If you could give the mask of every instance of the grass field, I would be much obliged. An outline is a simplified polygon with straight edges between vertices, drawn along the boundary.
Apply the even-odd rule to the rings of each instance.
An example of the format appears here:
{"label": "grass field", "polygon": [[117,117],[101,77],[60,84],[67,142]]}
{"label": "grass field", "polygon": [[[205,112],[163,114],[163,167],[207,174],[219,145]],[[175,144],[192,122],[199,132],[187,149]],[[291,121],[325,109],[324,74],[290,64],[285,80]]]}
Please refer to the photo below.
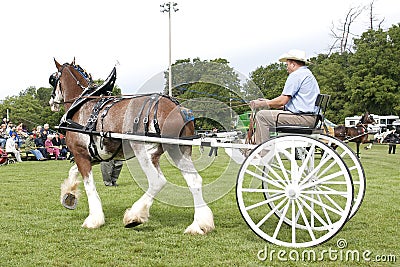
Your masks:
{"label": "grass field", "polygon": [[[82,194],[76,210],[68,210],[62,207],[59,200],[60,183],[66,178],[70,165],[69,161],[25,162],[0,167],[0,266],[7,266],[336,266],[399,266],[400,262],[399,226],[400,216],[400,151],[395,155],[387,155],[387,146],[377,145],[368,151],[362,150],[361,159],[367,178],[367,188],[364,201],[359,211],[334,238],[323,244],[313,248],[303,249],[290,249],[269,244],[255,235],[242,218],[236,204],[234,188],[220,199],[209,204],[214,213],[216,230],[206,236],[192,236],[182,234],[186,227],[192,222],[193,208],[171,206],[160,201],[155,201],[151,210],[151,217],[149,223],[130,229],[125,229],[122,222],[123,212],[141,196],[142,191],[132,177],[131,173],[139,177],[141,173],[125,166],[121,174],[118,187],[106,187],[102,184],[99,165],[94,167],[94,173],[106,218],[106,224],[99,229],[91,230],[80,228],[87,215],[88,208],[83,186],[80,187]],[[222,172],[228,159],[221,150],[215,161],[210,165],[199,162],[204,180],[209,183]],[[174,168],[166,166],[165,173],[167,177],[174,176],[179,184],[184,184]],[[227,172],[230,182],[235,181],[238,165]],[[348,243],[344,249],[337,246],[337,241]],[[306,256],[311,253],[317,254],[315,259]],[[361,259],[351,258],[359,253]]]}

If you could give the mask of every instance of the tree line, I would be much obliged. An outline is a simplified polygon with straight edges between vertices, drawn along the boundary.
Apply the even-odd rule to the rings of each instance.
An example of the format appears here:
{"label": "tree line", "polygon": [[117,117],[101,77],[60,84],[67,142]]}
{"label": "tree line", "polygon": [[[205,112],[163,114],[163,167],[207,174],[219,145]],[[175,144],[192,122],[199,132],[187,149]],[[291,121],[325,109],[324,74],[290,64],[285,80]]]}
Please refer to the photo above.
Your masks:
{"label": "tree line", "polygon": [[[400,60],[400,23],[386,30],[380,29],[368,29],[359,38],[355,38],[352,49],[341,49],[335,52],[331,51],[327,54],[322,53],[310,59],[308,66],[315,76],[319,84],[321,93],[330,94],[331,98],[326,117],[333,122],[339,124],[344,122],[345,117],[362,114],[367,111],[374,114],[383,115],[400,115]],[[177,85],[173,94],[183,99],[188,99],[205,95],[211,98],[216,98],[228,105],[228,101],[232,104],[230,96],[235,95],[235,99],[240,96],[246,99],[257,96],[257,91],[261,91],[263,98],[273,98],[279,95],[282,91],[288,74],[284,63],[274,63],[264,66],[260,66],[251,72],[247,83],[241,84],[234,70],[230,68],[227,61],[220,59],[205,61],[185,59],[176,62],[177,67],[172,69],[173,84]],[[223,68],[210,68],[196,67],[201,63],[217,62],[226,66]],[[249,106],[237,103],[232,107],[239,114],[249,110]],[[211,84],[204,82],[202,76],[211,77],[218,77],[217,83]],[[196,78],[199,82],[191,84],[185,81],[193,80],[193,75],[201,78]]]}
{"label": "tree line", "polygon": [[[400,115],[400,47],[400,23],[386,30],[370,28],[359,37],[353,39],[352,49],[343,49],[320,54],[310,59],[309,67],[317,79],[322,93],[330,94],[331,98],[326,117],[333,122],[338,124],[343,123],[345,116],[360,115],[366,111],[381,115]],[[244,82],[230,65],[227,59],[202,60],[198,58],[177,60],[173,65],[172,72],[173,86],[173,95],[196,112],[195,117],[201,117],[196,123],[201,128],[210,129],[218,123],[228,125],[233,113],[240,114],[250,110],[247,101],[257,97],[273,98],[281,93],[287,77],[286,67],[284,63],[275,63],[258,67],[249,74],[249,79]],[[47,88],[40,88],[30,87],[15,96],[7,97],[0,102],[0,113],[4,118],[8,109],[11,119],[15,123],[22,122],[30,128],[47,123],[57,126],[63,113],[52,113],[48,104],[52,90],[51,86]],[[212,111],[219,110],[218,115],[211,115]],[[167,78],[164,93],[168,92]],[[210,110],[210,99],[216,100],[212,104]],[[116,95],[121,92],[117,85]],[[168,71],[164,74],[168,79]],[[189,101],[192,99],[205,101]]]}

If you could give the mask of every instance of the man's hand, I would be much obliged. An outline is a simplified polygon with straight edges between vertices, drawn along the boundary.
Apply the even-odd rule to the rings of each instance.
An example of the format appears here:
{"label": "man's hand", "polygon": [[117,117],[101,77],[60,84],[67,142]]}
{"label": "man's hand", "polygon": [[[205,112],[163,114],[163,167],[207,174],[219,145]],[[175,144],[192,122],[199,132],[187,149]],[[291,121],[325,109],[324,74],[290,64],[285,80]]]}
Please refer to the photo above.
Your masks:
{"label": "man's hand", "polygon": [[267,102],[267,99],[262,98],[258,98],[258,99],[250,101],[250,107],[253,109],[261,108],[265,108],[265,107],[269,108],[269,106]]}

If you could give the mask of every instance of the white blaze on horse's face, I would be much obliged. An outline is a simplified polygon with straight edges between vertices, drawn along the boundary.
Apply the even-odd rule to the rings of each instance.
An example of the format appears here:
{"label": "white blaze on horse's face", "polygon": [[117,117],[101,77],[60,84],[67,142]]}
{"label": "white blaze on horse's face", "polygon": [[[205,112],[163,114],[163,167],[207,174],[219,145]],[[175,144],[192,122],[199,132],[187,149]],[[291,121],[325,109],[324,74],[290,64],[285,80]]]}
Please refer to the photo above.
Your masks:
{"label": "white blaze on horse's face", "polygon": [[54,91],[54,95],[51,98],[49,102],[51,109],[54,112],[58,112],[60,109],[60,103],[64,102],[63,101],[63,97],[60,86],[60,82],[58,81],[56,85],[56,87]]}

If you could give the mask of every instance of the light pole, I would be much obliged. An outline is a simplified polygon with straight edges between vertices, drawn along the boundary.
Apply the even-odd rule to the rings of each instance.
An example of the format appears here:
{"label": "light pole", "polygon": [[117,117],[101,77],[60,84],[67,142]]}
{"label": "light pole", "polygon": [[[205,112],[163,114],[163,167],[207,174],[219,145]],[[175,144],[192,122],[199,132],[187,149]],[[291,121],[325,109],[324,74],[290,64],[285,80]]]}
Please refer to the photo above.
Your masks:
{"label": "light pole", "polygon": [[179,10],[176,6],[177,6],[177,3],[172,2],[168,2],[161,5],[160,4],[161,9],[162,7],[161,12],[168,12],[169,18],[169,74],[168,78],[169,78],[168,82],[169,96],[172,96],[172,71],[171,52],[171,12],[175,12]]}

